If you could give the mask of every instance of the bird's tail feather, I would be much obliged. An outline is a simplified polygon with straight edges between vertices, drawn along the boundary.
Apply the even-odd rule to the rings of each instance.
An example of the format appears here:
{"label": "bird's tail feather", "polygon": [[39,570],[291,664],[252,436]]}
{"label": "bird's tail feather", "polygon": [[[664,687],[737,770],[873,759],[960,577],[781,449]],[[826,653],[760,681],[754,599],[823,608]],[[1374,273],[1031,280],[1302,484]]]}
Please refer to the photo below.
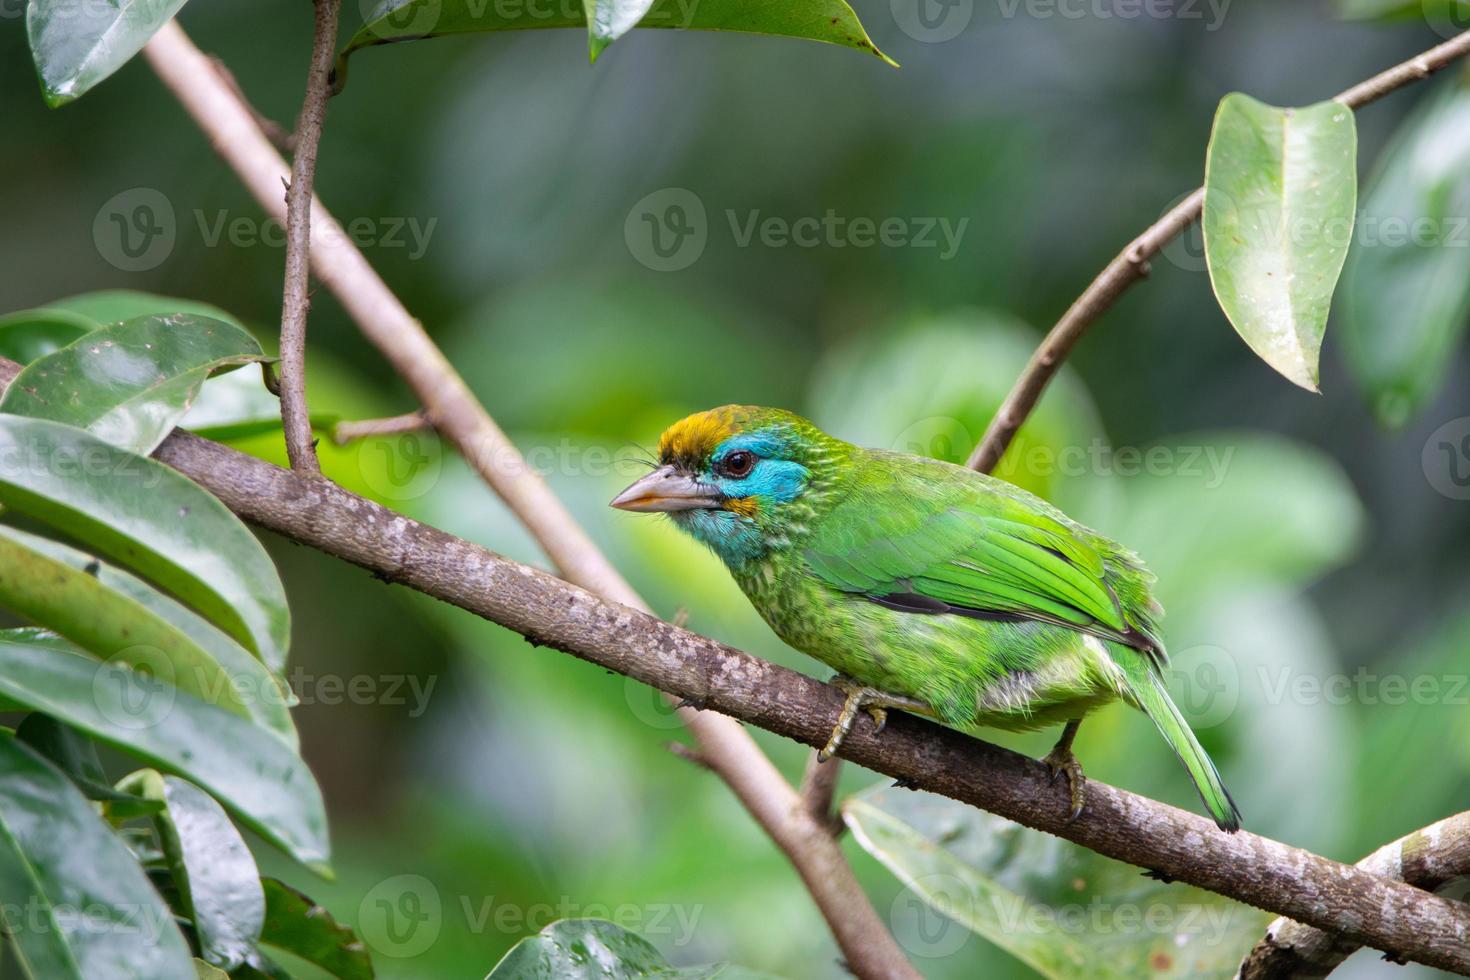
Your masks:
{"label": "bird's tail feather", "polygon": [[1155,724],[1189,773],[1207,809],[1219,827],[1226,832],[1234,832],[1242,826],[1240,812],[1221,779],[1218,771],[1172,700],[1155,670],[1131,649],[1122,656],[1113,656],[1128,678],[1130,691],[1136,704]]}

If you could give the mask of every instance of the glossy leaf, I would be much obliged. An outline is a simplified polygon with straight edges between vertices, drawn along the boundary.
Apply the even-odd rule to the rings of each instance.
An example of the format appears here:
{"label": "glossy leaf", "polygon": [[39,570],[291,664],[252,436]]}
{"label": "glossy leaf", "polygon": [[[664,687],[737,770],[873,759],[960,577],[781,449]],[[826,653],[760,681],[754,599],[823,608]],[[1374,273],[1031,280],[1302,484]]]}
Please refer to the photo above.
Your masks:
{"label": "glossy leaf", "polygon": [[0,412],[48,419],[87,429],[109,443],[145,455],[151,452],[190,408],[205,380],[216,371],[263,358],[259,344],[240,327],[215,319],[186,314],[142,316],[97,329],[68,346],[34,362],[24,369],[0,398]]}
{"label": "glossy leaf", "polygon": [[[932,795],[884,787],[844,802],[842,816],[858,841],[928,905],[950,921],[976,932],[1052,980],[1127,980],[1144,976],[1162,978],[1229,978],[1269,921],[1267,914],[1184,884],[1166,884],[1141,876],[1138,869],[957,802]],[[932,939],[937,930],[931,924],[924,933]]]}
{"label": "glossy leaf", "polygon": [[76,314],[94,322],[99,326],[111,325],[143,316],[184,314],[220,320],[244,330],[243,324],[235,317],[219,307],[199,301],[132,290],[117,289],[96,291],[75,295],[47,304],[47,309],[56,309]]}
{"label": "glossy leaf", "polygon": [[608,45],[634,27],[648,14],[653,4],[653,0],[584,0],[584,8],[587,18],[589,38],[589,53],[593,62]]}
{"label": "glossy leaf", "polygon": [[281,430],[280,400],[266,388],[258,369],[247,368],[218,376],[206,382],[195,402],[179,424],[186,429],[207,438],[220,442]]}
{"label": "glossy leaf", "polygon": [[8,528],[0,528],[0,598],[0,605],[68,639],[101,660],[125,664],[159,677],[187,692],[247,718],[251,715],[227,671],[186,635],[138,603],[108,587],[86,571],[47,556],[31,548]]}
{"label": "glossy leaf", "polygon": [[96,977],[145,977],[160,980],[195,980],[190,951],[169,910],[127,848],[63,774],[28,747],[5,735],[0,738],[0,892],[3,896],[7,937],[30,976],[50,980],[89,980]]}
{"label": "glossy leaf", "polygon": [[178,596],[262,658],[274,671],[283,668],[289,639],[289,614],[280,578],[260,543],[221,502],[175,471],[148,458],[113,447],[86,432],[47,420],[0,415],[0,503],[61,529],[84,544],[135,569]]}
{"label": "glossy leaf", "polygon": [[105,804],[105,813],[111,818],[119,820],[148,815],[161,809],[163,805],[116,789],[108,783],[93,742],[73,729],[44,714],[32,713],[27,716],[16,729],[16,738],[28,745],[60,770],[88,799]]}
{"label": "glossy leaf", "polygon": [[[865,50],[891,64],[896,64],[877,49],[846,0],[812,0],[798,4],[753,3],[748,0],[653,0],[606,0],[594,11],[589,41],[593,58],[611,41],[632,27],[728,31],[802,38]],[[387,0],[367,16],[338,59],[335,78],[338,89],[345,83],[349,57],[358,49],[379,44],[457,34],[527,29],[584,27],[588,24],[587,11],[567,4],[545,7],[528,4],[481,3],[476,0]],[[597,0],[583,0],[584,4],[593,5]]]}
{"label": "glossy leaf", "polygon": [[722,963],[675,970],[648,941],[608,921],[596,919],[565,919],[551,923],[535,935],[520,940],[487,975],[486,980],[542,980],[553,977],[563,980],[637,980],[648,977],[665,977],[671,980],[755,980],[765,975]]}
{"label": "glossy leaf", "polygon": [[182,6],[185,0],[129,0],[119,3],[99,3],[88,0],[31,0],[27,12],[27,27],[30,45],[47,104],[55,108],[74,100],[125,64]]}
{"label": "glossy leaf", "polygon": [[[170,638],[171,646],[162,649],[186,648],[184,663],[203,657],[213,660],[224,673],[224,679],[207,666],[202,671],[207,683],[200,684],[204,700],[218,702],[217,691],[221,681],[233,687],[251,719],[283,740],[294,751],[299,748],[299,737],[288,710],[296,700],[285,680],[271,673],[267,667],[230,637],[193,612],[141,580],[85,552],[36,535],[0,525],[0,546],[7,538],[87,576],[118,596],[106,601],[131,603],[182,635]],[[169,665],[155,668],[154,674],[167,680],[182,667],[179,661],[170,661]],[[124,604],[121,616],[130,621],[138,616],[138,611]]]}
{"label": "glossy leaf", "polygon": [[4,357],[24,365],[64,347],[96,328],[97,324],[84,316],[61,309],[45,308],[19,312],[0,317],[0,357]]}
{"label": "glossy leaf", "polygon": [[221,708],[201,701],[157,679],[117,664],[100,663],[80,651],[67,649],[55,643],[38,643],[22,633],[0,630],[0,694],[31,709],[42,712],[161,769],[185,777],[209,791],[248,826],[304,864],[321,866],[328,858],[325,814],[319,789],[304,762],[277,738],[261,738],[258,727]]}
{"label": "glossy leaf", "polygon": [[1275,108],[1235,92],[1220,102],[1208,151],[1203,222],[1206,258],[1214,291],[1228,319],[1253,351],[1290,381],[1309,390],[1317,391],[1319,354],[1334,290],[1352,239],[1356,204],[1356,129],[1352,111],[1332,101],[1300,109]]}
{"label": "glossy leaf", "polygon": [[1388,426],[1403,425],[1441,388],[1451,365],[1453,351],[1470,320],[1470,96],[1470,84],[1454,78],[1405,124],[1395,142],[1384,152],[1383,161],[1366,194],[1362,217],[1366,233],[1349,259],[1344,277],[1344,346],[1350,370],[1366,394],[1378,419]]}
{"label": "glossy leaf", "polygon": [[260,936],[267,909],[258,870],[248,847],[217,801],[186,780],[145,769],[120,782],[119,787],[163,803],[165,808],[154,820],[166,860],[196,934],[202,957],[210,964],[230,971],[244,962]]}
{"label": "glossy leaf", "polygon": [[193,961],[198,980],[229,980],[229,975],[222,970],[196,957]]}
{"label": "glossy leaf", "polygon": [[[274,878],[263,878],[261,882],[265,898],[265,919],[259,942],[287,952],[319,967],[331,976],[343,980],[372,980],[374,973],[370,958],[364,945],[352,929],[335,921],[328,911],[300,892]],[[255,969],[268,974],[265,962],[261,962]]]}

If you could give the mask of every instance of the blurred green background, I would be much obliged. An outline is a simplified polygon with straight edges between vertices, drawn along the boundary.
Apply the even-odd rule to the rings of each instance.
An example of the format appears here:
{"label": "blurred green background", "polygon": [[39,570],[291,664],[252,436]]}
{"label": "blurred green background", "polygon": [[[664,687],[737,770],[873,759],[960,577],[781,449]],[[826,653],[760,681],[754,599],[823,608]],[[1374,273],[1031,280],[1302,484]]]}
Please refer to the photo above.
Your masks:
{"label": "blurred green background", "polygon": [[[1200,181],[1214,104],[1235,88],[1283,105],[1316,101],[1439,40],[1423,18],[1390,25],[1338,21],[1328,3],[1239,1],[1164,18],[1097,16],[1112,5],[967,2],[927,11],[968,18],[925,28],[907,0],[860,1],[855,9],[901,71],[839,47],[743,36],[634,31],[589,67],[581,31],[547,31],[397,45],[358,54],[349,87],[330,106],[317,189],[344,225],[360,218],[367,256],[659,614],[797,669],[827,674],[772,638],[712,558],[659,522],[607,510],[605,501],[641,470],[627,460],[686,412],[733,401],[792,407],[853,442],[963,458],[1043,330],[1124,243]],[[1138,550],[1160,575],[1178,695],[1254,830],[1345,861],[1467,805],[1470,795],[1470,615],[1466,608],[1470,502],[1431,442],[1470,413],[1463,349],[1437,399],[1398,432],[1381,430],[1346,373],[1331,325],[1319,398],[1290,386],[1247,351],[1213,302],[1197,234],[1172,247],[1084,343],[999,471]],[[842,977],[836,949],[795,876],[719,782],[664,748],[684,736],[652,692],[278,539],[269,543],[294,601],[297,721],[332,817],[340,880],[328,886],[260,851],[263,862],[360,927],[385,977],[480,977],[520,937],[566,915],[608,916],[648,937],[677,964],[726,959],[792,978]],[[43,108],[15,3],[0,8],[0,294],[6,311],[93,289],[130,288],[207,300],[238,314],[271,344],[283,277],[280,238],[140,59],[71,107]],[[352,488],[524,561],[542,560],[496,499],[429,435],[323,449],[328,473]],[[187,6],[181,22],[201,47],[222,57],[263,114],[288,123],[298,107],[310,35],[309,3],[216,0]],[[313,409],[351,419],[409,411],[415,402],[323,289],[310,320]],[[927,977],[1034,977],[1027,967],[925,909],[848,835],[845,844],[875,903]],[[1114,707],[1088,722],[1077,750],[1090,775],[1197,810],[1185,776],[1142,716]],[[175,241],[152,268],[129,272],[105,215],[142,188],[167,199]],[[846,232],[810,247],[744,235],[751,223],[828,215],[898,221],[910,244],[859,246]],[[1430,86],[1420,86],[1359,114],[1365,169]],[[664,272],[651,234],[692,196],[705,213],[703,230]],[[410,893],[434,918],[406,939],[392,916]],[[1428,976],[1360,954],[1344,976]],[[757,731],[759,740],[794,779],[806,752]],[[1006,741],[1040,755],[1054,733]],[[844,792],[879,781],[849,766]],[[279,459],[275,438],[245,447]],[[344,38],[364,11],[344,5]]]}

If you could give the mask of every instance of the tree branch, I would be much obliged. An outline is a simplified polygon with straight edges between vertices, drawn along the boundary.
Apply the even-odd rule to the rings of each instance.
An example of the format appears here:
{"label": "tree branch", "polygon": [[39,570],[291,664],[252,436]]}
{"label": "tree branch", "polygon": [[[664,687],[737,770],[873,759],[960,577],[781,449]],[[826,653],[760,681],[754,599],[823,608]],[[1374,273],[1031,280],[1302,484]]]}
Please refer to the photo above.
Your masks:
{"label": "tree branch", "polygon": [[[1355,866],[1385,878],[1398,879],[1430,892],[1470,873],[1470,810],[1433,824],[1376,850]],[[1326,932],[1288,919],[1276,919],[1243,963],[1237,980],[1312,980],[1326,976],[1361,946],[1343,938],[1339,934]]]}
{"label": "tree branch", "polygon": [[357,439],[369,437],[423,431],[432,427],[421,410],[390,417],[355,421],[340,421],[332,427],[332,441],[339,445],[345,445]]}
{"label": "tree branch", "polygon": [[[213,492],[243,519],[366,568],[385,581],[402,584],[519,632],[534,645],[552,647],[706,707],[816,748],[826,741],[845,700],[835,688],[616,603],[363,499],[327,481],[305,477],[176,430],[154,455]],[[1470,907],[1244,831],[1225,835],[1205,818],[1090,780],[1086,807],[1077,820],[1069,820],[1070,797],[1042,763],[910,715],[894,712],[882,734],[859,723],[844,743],[841,755],[863,766],[1080,844],[1093,850],[1426,964],[1470,975]],[[828,830],[811,819],[790,826],[832,843]],[[807,856],[832,854],[827,848],[812,846]],[[794,809],[801,802],[787,787]]]}
{"label": "tree branch", "polygon": [[[1107,265],[1044,338],[1006,398],[967,463],[972,469],[988,473],[995,467],[1066,357],[1090,326],[1109,310],[1129,287],[1149,273],[1149,259],[1201,217],[1205,189],[1199,188],[1134,240]],[[1470,53],[1469,31],[1339,94],[1334,99],[1354,110],[1429,76]]]}
{"label": "tree branch", "polygon": [[[311,258],[319,279],[332,291],[364,333],[417,394],[430,424],[464,456],[531,532],[564,578],[623,604],[646,610],[644,603],[599,550],[481,406],[452,365],[367,262],[318,200],[313,199]],[[719,775],[793,864],[828,924],[850,968],[860,977],[921,980],[860,887],[836,840],[802,805],[799,795],[736,722],[717,714],[684,708],[677,713],[699,743],[699,758]],[[143,50],[154,70],[208,136],[212,144],[268,213],[280,217],[278,184],[284,166],[255,123],[251,111],[173,21],[158,32]]]}
{"label": "tree branch", "polygon": [[[292,468],[311,473],[320,472],[305,393],[305,360],[306,326],[309,304],[312,192],[328,93],[328,77],[332,67],[335,50],[340,0],[315,0],[314,37],[304,100],[296,126],[294,150],[286,199],[286,250],[280,340],[280,399],[287,454]],[[223,79],[222,66],[216,59],[215,79]],[[259,116],[253,113],[252,122],[258,126]],[[237,83],[229,90],[240,92]]]}

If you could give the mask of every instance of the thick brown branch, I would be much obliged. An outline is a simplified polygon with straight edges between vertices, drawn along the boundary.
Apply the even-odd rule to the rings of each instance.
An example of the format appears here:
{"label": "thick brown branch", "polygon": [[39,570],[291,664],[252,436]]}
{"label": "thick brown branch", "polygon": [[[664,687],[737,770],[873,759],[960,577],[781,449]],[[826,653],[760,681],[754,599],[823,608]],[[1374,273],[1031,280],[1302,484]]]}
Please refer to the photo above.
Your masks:
{"label": "thick brown branch", "polygon": [[[1062,363],[1088,328],[1110,309],[1130,286],[1149,273],[1149,260],[1200,217],[1205,193],[1200,187],[1120,252],[1087,288],[1049,332],[1021,374],[968,460],[969,467],[985,473],[994,469]],[[1470,32],[1465,33],[1339,94],[1334,99],[1355,110],[1436,72],[1470,54]]]}
{"label": "thick brown branch", "polygon": [[[827,685],[613,602],[367,501],[325,481],[303,477],[177,430],[155,455],[203,485],[247,520],[517,631],[536,645],[556,648],[710,709],[815,747],[824,744],[841,709],[844,696]],[[894,713],[882,733],[859,723],[844,743],[841,754],[853,762],[1134,864],[1410,959],[1470,976],[1470,907],[1247,832],[1224,834],[1205,818],[1090,780],[1085,811],[1071,821],[1068,791],[1037,761],[905,714]],[[821,840],[833,839],[814,819],[798,825]],[[832,853],[813,844],[808,855]]]}
{"label": "thick brown branch", "polygon": [[[340,0],[314,0],[315,14],[314,37],[304,100],[296,128],[290,180],[286,196],[286,251],[280,341],[280,397],[286,449],[292,468],[311,473],[319,472],[305,391],[305,352],[309,294],[312,200],[317,158],[328,95],[328,79],[335,51]],[[222,77],[217,65],[215,77]]]}
{"label": "thick brown branch", "polygon": [[[644,604],[502,432],[439,349],[353,245],[326,209],[313,199],[311,260],[318,276],[418,396],[430,424],[470,462],[535,537],[563,577],[618,602],[646,610]],[[828,923],[849,967],[862,978],[920,980],[861,888],[835,839],[808,813],[794,789],[737,723],[716,713],[681,709],[679,715],[698,741],[700,758],[719,775],[792,863]],[[263,208],[279,219],[282,163],[255,124],[253,114],[238,93],[225,84],[174,22],[159,31],[144,50],[155,72],[182,103]]]}
{"label": "thick brown branch", "polygon": [[[1355,866],[1382,877],[1401,880],[1427,891],[1434,891],[1454,880],[1470,875],[1470,810],[1433,824],[1376,850]],[[1242,964],[1238,980],[1310,980],[1325,977],[1361,946],[1357,943],[1289,919],[1277,919],[1269,926],[1266,935]]]}

